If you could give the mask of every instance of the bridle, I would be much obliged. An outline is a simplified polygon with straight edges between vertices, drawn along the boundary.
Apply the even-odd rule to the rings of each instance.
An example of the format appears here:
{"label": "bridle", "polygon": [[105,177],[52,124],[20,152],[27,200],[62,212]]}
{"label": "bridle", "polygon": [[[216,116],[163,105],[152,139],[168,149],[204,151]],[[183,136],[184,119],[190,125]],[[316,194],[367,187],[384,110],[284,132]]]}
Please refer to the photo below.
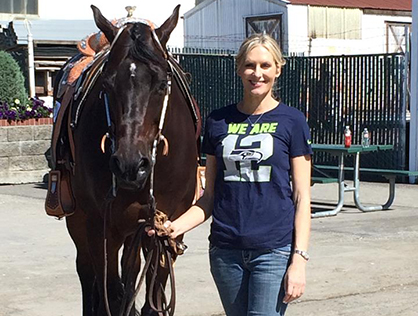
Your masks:
{"label": "bridle", "polygon": [[[175,300],[175,294],[174,273],[172,265],[172,249],[168,241],[169,236],[159,237],[156,232],[155,237],[149,237],[154,239],[154,248],[149,250],[142,273],[134,294],[129,303],[124,298],[121,309],[120,316],[129,315],[135,300],[146,274],[152,263],[152,259],[154,256],[153,269],[153,273],[151,277],[148,301],[152,309],[158,313],[168,313],[170,316],[174,314]],[[156,203],[154,193],[154,176],[158,145],[162,140],[165,145],[163,154],[167,152],[168,148],[168,143],[162,132],[164,125],[171,92],[171,88],[173,72],[173,67],[169,61],[169,57],[159,40],[154,28],[153,24],[146,20],[138,19],[134,18],[134,22],[141,23],[148,25],[151,29],[153,40],[156,45],[163,54],[169,68],[167,74],[167,85],[159,121],[157,133],[152,145],[151,156],[151,166],[149,196],[149,222],[141,221],[135,234],[129,252],[136,251],[139,249],[140,239],[145,231],[145,227],[149,227],[155,229],[155,224],[154,220],[156,212]],[[158,265],[161,260],[165,260],[168,266],[171,288],[171,297],[168,303],[163,292],[162,298],[162,304],[156,304],[161,306],[165,305],[162,310],[157,308],[152,296],[154,292],[154,286],[161,286],[156,284]],[[117,180],[115,174],[112,173],[112,184],[108,194],[107,202],[107,206],[104,218],[104,284],[105,304],[107,315],[112,316],[109,305],[107,290],[107,240],[106,225],[108,214],[111,210],[113,202],[116,197],[117,191]],[[102,139],[102,150],[104,153],[104,145],[105,139],[110,139],[111,143],[110,149],[112,156],[115,152],[116,146],[115,136],[113,133],[108,94],[103,92],[104,101],[108,131]],[[122,33],[126,28],[128,22],[132,22],[132,19],[127,19],[120,27],[115,37],[110,46],[109,51],[110,52]],[[125,305],[127,305],[125,314],[121,314],[125,309]]]}
{"label": "bridle", "polygon": [[[166,156],[168,149],[168,143],[162,132],[164,126],[166,114],[171,93],[171,88],[173,72],[173,67],[166,52],[162,46],[155,31],[154,25],[147,20],[139,19],[133,19],[138,23],[143,23],[147,25],[151,28],[153,39],[157,46],[163,54],[169,68],[167,75],[167,81],[166,92],[164,98],[163,105],[159,121],[158,130],[155,139],[154,139],[151,153],[152,165],[150,179],[150,196],[153,196],[153,187],[154,169],[158,144],[163,140],[165,145],[164,152]],[[115,141],[112,129],[112,123],[110,114],[108,93],[103,92],[104,98],[108,131],[104,136],[102,140],[102,150],[104,153],[104,140],[107,138],[111,140],[111,154],[114,154],[115,150]],[[110,46],[109,51],[110,52],[114,46],[121,34],[126,29],[127,25],[131,20],[125,20],[125,24],[120,27],[115,37]],[[117,189],[116,178],[113,174],[112,194],[115,198]]]}

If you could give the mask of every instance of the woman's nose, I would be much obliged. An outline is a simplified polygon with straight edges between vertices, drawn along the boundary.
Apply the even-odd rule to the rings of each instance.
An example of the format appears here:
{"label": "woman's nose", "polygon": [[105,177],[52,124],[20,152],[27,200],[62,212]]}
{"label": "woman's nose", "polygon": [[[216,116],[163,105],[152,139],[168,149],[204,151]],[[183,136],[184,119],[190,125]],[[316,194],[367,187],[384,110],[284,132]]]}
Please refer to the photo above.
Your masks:
{"label": "woman's nose", "polygon": [[253,74],[255,77],[260,78],[261,78],[262,74],[261,69],[259,66],[256,66],[254,69]]}

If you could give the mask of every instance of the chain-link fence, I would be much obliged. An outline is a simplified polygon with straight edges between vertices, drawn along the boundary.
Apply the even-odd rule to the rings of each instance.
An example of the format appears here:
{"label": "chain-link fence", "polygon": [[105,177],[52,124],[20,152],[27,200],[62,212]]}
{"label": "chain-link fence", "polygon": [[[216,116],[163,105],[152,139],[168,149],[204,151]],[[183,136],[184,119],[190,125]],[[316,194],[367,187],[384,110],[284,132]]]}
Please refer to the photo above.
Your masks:
{"label": "chain-link fence", "polygon": [[[404,56],[399,54],[377,55],[310,57],[288,57],[276,86],[275,93],[285,103],[301,110],[307,117],[314,143],[329,143],[334,144],[343,143],[343,132],[346,125],[350,125],[353,135],[353,144],[360,144],[362,130],[368,127],[372,144],[393,144],[395,150],[363,155],[361,165],[366,167],[406,169],[406,107],[404,85]],[[202,113],[203,121],[212,110],[239,101],[242,96],[242,83],[236,73],[234,55],[176,54],[184,70],[192,75],[191,89],[199,104]],[[335,158],[326,154],[315,154],[315,163],[328,164],[336,164]],[[348,159],[347,164],[353,163]]]}

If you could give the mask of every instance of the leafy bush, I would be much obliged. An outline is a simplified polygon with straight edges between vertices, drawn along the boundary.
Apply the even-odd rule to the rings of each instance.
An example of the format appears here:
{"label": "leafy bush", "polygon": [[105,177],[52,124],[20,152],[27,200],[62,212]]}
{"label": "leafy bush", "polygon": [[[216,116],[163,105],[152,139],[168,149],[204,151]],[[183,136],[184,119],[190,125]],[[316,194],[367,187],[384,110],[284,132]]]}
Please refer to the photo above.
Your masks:
{"label": "leafy bush", "polygon": [[52,109],[44,105],[44,101],[36,98],[28,100],[27,104],[21,104],[18,98],[14,102],[10,104],[7,102],[0,102],[0,119],[5,119],[9,121],[22,121],[33,118],[46,118],[51,117],[52,113]]}
{"label": "leafy bush", "polygon": [[17,99],[24,103],[28,100],[28,95],[25,88],[24,81],[24,77],[18,64],[11,55],[3,51],[0,51],[0,100],[7,103],[11,104]]}

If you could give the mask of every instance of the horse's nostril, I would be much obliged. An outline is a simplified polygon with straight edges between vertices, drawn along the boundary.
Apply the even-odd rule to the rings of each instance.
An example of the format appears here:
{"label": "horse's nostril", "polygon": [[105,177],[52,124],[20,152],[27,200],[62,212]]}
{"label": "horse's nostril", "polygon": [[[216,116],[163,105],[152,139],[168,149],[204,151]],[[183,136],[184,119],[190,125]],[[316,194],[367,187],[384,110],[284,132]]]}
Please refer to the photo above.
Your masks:
{"label": "horse's nostril", "polygon": [[144,169],[149,168],[147,167],[151,164],[150,163],[148,158],[141,158],[139,161],[138,167],[140,168],[138,169]]}
{"label": "horse's nostril", "polygon": [[119,158],[115,155],[112,155],[110,159],[110,168],[112,172],[116,174],[120,174],[123,173],[123,164]]}
{"label": "horse's nostril", "polygon": [[111,156],[109,163],[111,172],[119,179],[126,183],[130,183],[139,182],[145,181],[149,173],[151,162],[149,158],[141,156],[131,160],[127,161],[122,157],[121,157],[116,154]]}

